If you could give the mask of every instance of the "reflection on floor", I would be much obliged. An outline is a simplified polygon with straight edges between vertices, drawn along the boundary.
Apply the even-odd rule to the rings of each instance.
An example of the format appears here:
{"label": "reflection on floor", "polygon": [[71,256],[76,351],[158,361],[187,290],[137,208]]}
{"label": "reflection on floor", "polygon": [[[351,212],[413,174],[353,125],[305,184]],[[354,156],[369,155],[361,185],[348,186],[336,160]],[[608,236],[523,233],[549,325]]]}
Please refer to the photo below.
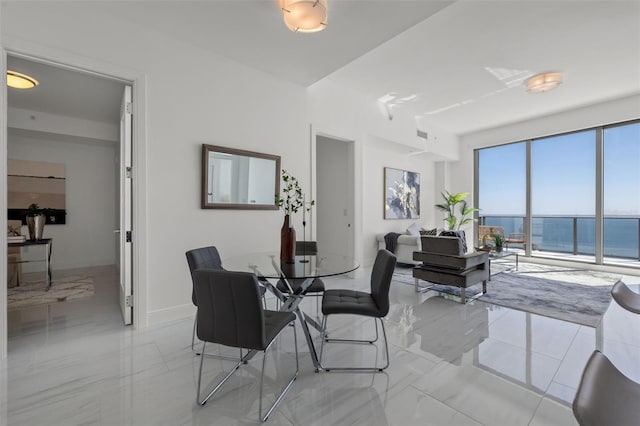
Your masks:
{"label": "reflection on floor", "polygon": [[[386,373],[314,373],[304,339],[299,340],[301,361],[299,378],[269,422],[275,425],[479,425],[575,425],[570,405],[585,362],[597,344],[595,329],[479,302],[463,305],[441,298],[436,293],[417,294],[406,284],[392,284],[390,312],[386,320],[392,362]],[[89,298],[11,312],[9,316],[9,358],[2,366],[0,378],[0,424],[57,425],[83,424],[110,425],[257,424],[259,356],[242,368],[218,395],[203,408],[194,403],[199,358],[189,351],[193,317],[140,330],[122,326],[118,304],[116,274],[113,268],[94,269],[96,295]],[[604,317],[601,340],[604,352],[628,377],[640,382],[640,317],[624,311],[613,302]],[[267,359],[267,399],[289,373],[293,356],[293,338],[286,332],[273,355]],[[383,350],[370,345],[328,345],[327,358],[353,365],[382,361]],[[333,337],[374,334],[373,321],[338,315],[330,324]],[[370,269],[363,270],[357,279],[337,278],[325,280],[328,287],[368,288]],[[204,378],[211,382],[231,363],[207,358]],[[635,291],[639,291],[640,277],[624,277]],[[308,311],[315,312],[315,301],[308,301]]]}

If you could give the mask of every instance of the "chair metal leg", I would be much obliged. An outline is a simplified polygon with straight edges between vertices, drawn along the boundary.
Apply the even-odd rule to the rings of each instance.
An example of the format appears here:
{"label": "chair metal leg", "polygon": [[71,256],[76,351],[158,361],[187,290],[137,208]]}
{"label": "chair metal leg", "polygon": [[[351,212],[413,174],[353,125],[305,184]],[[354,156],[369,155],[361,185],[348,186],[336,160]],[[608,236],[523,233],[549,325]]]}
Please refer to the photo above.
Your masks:
{"label": "chair metal leg", "polygon": [[[262,422],[266,421],[271,414],[279,404],[291,387],[296,379],[299,371],[299,363],[297,337],[297,333],[295,327],[293,327],[294,335],[294,341],[296,361],[296,369],[293,376],[280,393],[265,415],[262,415],[262,403],[263,395],[264,373],[266,362],[266,356],[269,349],[279,336],[276,336],[269,345],[265,348],[264,352],[260,382],[259,409],[259,418]],[[203,363],[205,356],[201,357],[199,371],[197,390],[197,399],[198,404],[203,405],[210,399],[245,361],[249,354],[242,359],[221,379],[207,395],[207,396],[201,399],[201,387]],[[207,343],[203,342],[203,353]]]}
{"label": "chair metal leg", "polygon": [[[336,339],[323,339],[321,343],[319,361],[323,370],[327,371],[344,371],[381,372],[387,368],[388,368],[390,362],[389,357],[388,343],[385,326],[382,318],[374,318],[374,322],[376,330],[376,339],[372,341],[366,340]],[[386,364],[382,367],[329,367],[322,365],[322,361],[324,345],[325,342],[329,343],[333,342],[344,343],[367,343],[372,344],[378,340],[377,320],[379,320],[382,327],[383,335],[385,343],[385,348]],[[327,315],[325,315],[323,322],[323,326],[326,330]]]}
{"label": "chair metal leg", "polygon": [[[201,391],[202,367],[203,369],[204,355],[201,358],[200,364],[198,381],[197,390],[197,402],[201,405],[205,405],[206,403],[219,389],[231,376],[242,364],[244,360],[242,358],[227,374],[209,393],[204,399],[200,399]],[[203,354],[206,347],[206,342],[203,342]]]}
{"label": "chair metal leg", "polygon": [[431,289],[432,286],[424,287],[420,287],[419,284],[419,278],[414,278],[414,284],[415,292],[424,293]]}
{"label": "chair metal leg", "polygon": [[195,341],[196,332],[197,322],[197,314],[196,317],[194,319],[193,331],[192,335],[191,350],[195,353],[194,347]]}
{"label": "chair metal leg", "polygon": [[259,417],[260,421],[265,422],[281,401],[288,392],[296,379],[299,371],[298,349],[297,340],[297,332],[296,332],[295,323],[293,328],[294,334],[294,342],[296,357],[296,371],[291,379],[284,388],[263,417],[262,412],[262,407],[263,391],[264,373],[266,362],[266,355],[269,348],[276,339],[273,340],[267,347],[264,352],[260,384],[259,407]]}
{"label": "chair metal leg", "polygon": [[[344,339],[335,339],[326,337],[322,340],[329,343],[349,343],[368,344],[372,344],[378,341],[379,336],[378,331],[377,323],[374,318],[376,336],[374,340],[366,340]],[[326,321],[327,315],[323,322],[323,328],[326,332]]]}

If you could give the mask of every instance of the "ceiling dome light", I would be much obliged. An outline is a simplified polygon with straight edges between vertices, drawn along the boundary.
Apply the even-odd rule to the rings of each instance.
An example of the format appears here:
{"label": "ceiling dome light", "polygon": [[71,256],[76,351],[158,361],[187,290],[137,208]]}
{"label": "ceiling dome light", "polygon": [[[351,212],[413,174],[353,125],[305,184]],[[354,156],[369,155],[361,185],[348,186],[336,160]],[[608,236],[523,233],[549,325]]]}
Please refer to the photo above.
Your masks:
{"label": "ceiling dome light", "polygon": [[281,8],[285,24],[291,31],[296,32],[309,33],[321,31],[326,27],[328,18],[327,0],[280,0]]}
{"label": "ceiling dome light", "polygon": [[7,85],[10,87],[20,89],[29,89],[35,87],[40,83],[35,79],[27,75],[16,72],[15,71],[7,70]]}
{"label": "ceiling dome light", "polygon": [[539,93],[548,91],[556,87],[562,83],[562,74],[559,72],[549,72],[535,75],[529,78],[526,82],[527,91],[531,93]]}

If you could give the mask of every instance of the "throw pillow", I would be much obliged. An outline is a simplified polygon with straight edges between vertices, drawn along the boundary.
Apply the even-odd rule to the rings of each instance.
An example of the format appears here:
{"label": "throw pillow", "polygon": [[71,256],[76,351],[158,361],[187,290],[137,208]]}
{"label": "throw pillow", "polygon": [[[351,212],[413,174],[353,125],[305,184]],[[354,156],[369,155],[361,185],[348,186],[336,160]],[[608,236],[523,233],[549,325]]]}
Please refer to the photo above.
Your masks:
{"label": "throw pillow", "polygon": [[437,228],[430,229],[426,229],[422,228],[420,231],[420,235],[427,235],[436,236],[437,234]]}
{"label": "throw pillow", "polygon": [[415,236],[420,236],[420,234],[418,226],[414,223],[408,227],[406,231],[407,234]]}

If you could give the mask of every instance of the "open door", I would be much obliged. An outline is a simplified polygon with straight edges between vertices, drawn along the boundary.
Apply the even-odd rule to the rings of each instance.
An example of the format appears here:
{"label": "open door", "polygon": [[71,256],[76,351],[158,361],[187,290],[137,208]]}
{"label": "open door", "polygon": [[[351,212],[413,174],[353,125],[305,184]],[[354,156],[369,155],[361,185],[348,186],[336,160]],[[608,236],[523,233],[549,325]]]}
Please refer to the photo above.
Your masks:
{"label": "open door", "polygon": [[119,236],[120,270],[120,304],[125,325],[132,325],[133,296],[132,291],[132,174],[131,161],[132,155],[131,151],[132,133],[132,88],[128,84],[125,88],[121,106],[120,133],[120,228]]}

